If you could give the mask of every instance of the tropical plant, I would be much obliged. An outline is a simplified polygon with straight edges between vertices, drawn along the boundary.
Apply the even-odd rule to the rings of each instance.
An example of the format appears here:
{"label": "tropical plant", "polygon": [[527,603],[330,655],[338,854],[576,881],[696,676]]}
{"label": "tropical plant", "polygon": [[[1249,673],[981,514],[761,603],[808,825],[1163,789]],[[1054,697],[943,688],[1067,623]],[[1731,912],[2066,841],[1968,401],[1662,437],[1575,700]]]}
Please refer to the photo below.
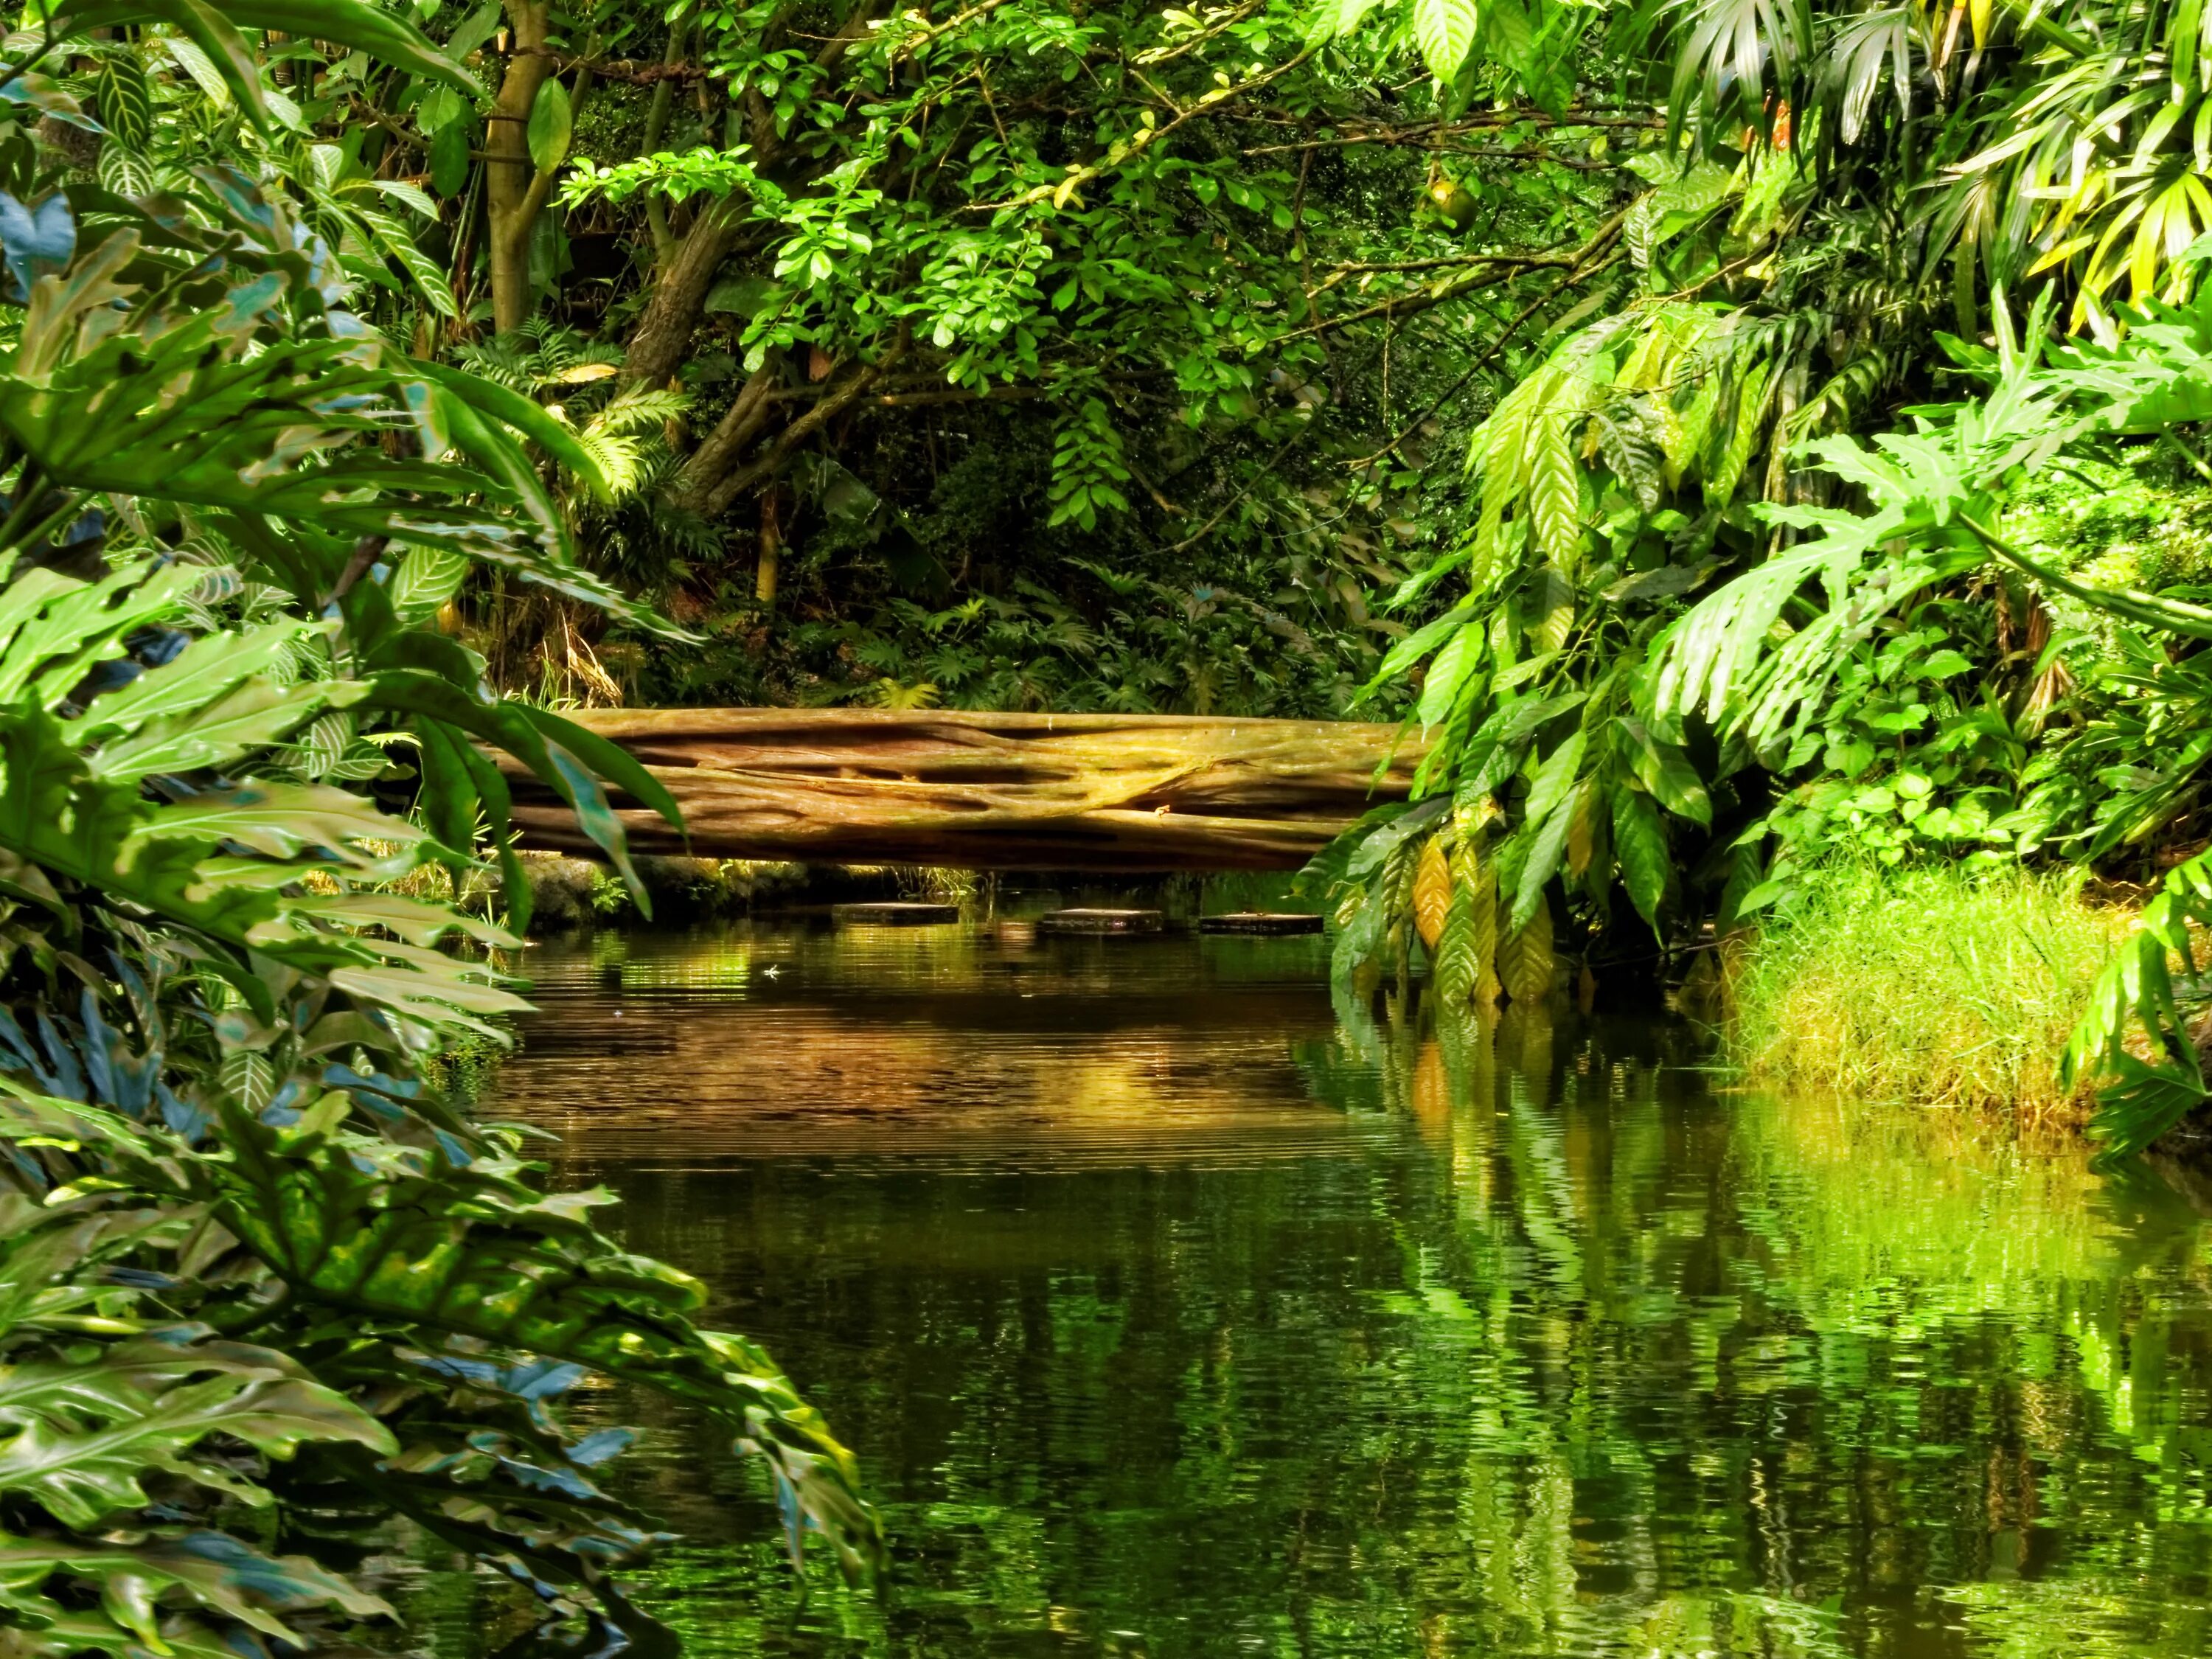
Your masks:
{"label": "tropical plant", "polygon": [[[306,6],[80,7],[12,39],[0,118],[0,235],[14,301],[0,381],[0,1625],[23,1653],[239,1654],[337,1644],[392,1610],[356,1576],[360,1536],[399,1516],[514,1578],[553,1622],[604,1626],[603,1639],[659,1640],[612,1578],[651,1539],[590,1474],[625,1437],[566,1431],[559,1399],[589,1373],[623,1378],[696,1402],[767,1459],[798,1545],[813,1529],[857,1572],[878,1547],[850,1457],[751,1344],[693,1324],[700,1288],[675,1269],[625,1253],[590,1223],[602,1194],[548,1194],[518,1134],[469,1122],[415,1075],[421,1057],[523,1006],[493,955],[527,919],[492,746],[561,792],[618,866],[629,867],[600,778],[673,811],[642,769],[580,728],[494,692],[481,659],[431,622],[472,568],[651,622],[574,561],[565,519],[524,444],[603,486],[594,453],[526,397],[398,351],[349,307],[353,282],[287,188],[260,189],[219,148],[143,198],[90,182],[39,123],[88,124],[71,94],[33,67],[82,40],[117,98],[128,33],[193,52],[246,127],[277,131],[279,106],[239,27],[313,35],[452,82],[466,79],[405,24],[346,0]],[[486,837],[509,872],[504,927],[388,890],[428,860],[470,871]]]}
{"label": "tropical plant", "polygon": [[[2098,675],[2103,761],[2033,754],[2070,671],[2033,579],[2002,574],[1972,538],[1888,557],[1875,532],[1849,556],[1827,527],[1840,502],[1886,491],[1855,446],[1820,441],[1884,423],[1988,353],[2034,354],[2051,330],[2088,331],[2080,373],[2132,374],[2118,333],[2149,326],[2197,290],[2209,163],[2193,131],[2203,95],[2197,15],[2127,7],[1865,9],[1728,1],[1634,9],[1575,24],[1441,3],[1328,10],[1317,22],[1337,32],[1404,31],[1432,73],[1442,112],[1467,111],[1545,34],[1577,40],[1583,84],[1605,64],[1619,99],[1665,118],[1666,141],[1627,160],[1649,186],[1612,225],[1606,277],[1554,302],[1549,343],[1511,378],[1468,447],[1478,493],[1466,523],[1394,601],[1428,622],[1389,653],[1371,696],[1398,695],[1433,741],[1422,788],[1491,815],[1525,917],[1546,880],[1603,930],[1615,881],[1663,934],[1651,900],[1683,897],[1682,923],[1716,910],[1723,925],[1790,890],[1765,843],[1778,836],[1800,863],[1832,847],[1888,854],[2062,844],[2094,817],[2096,854],[2174,823],[2197,759],[2162,767],[2119,675]],[[1621,763],[1609,695],[1699,789],[1681,808]],[[2148,767],[2162,775],[2127,808],[2093,777]],[[1658,857],[1619,858],[1599,829],[1625,849],[1657,840]],[[1535,721],[1517,754],[1497,740]],[[2042,294],[2024,319],[2006,295]]]}
{"label": "tropical plant", "polygon": [[[1914,431],[1879,435],[1871,447],[1842,437],[1814,447],[1824,467],[1857,487],[1863,509],[1768,507],[1766,519],[1814,535],[1723,588],[1672,628],[1657,651],[1652,712],[1662,727],[1699,717],[1750,756],[1796,742],[1848,681],[1842,671],[1866,640],[1928,589],[1991,566],[2010,567],[2047,592],[2091,609],[2125,632],[2097,676],[2112,710],[2074,735],[2008,824],[2032,845],[2072,839],[2093,855],[2189,829],[2211,752],[2199,716],[2205,704],[2203,642],[2212,639],[2212,611],[2179,594],[2099,586],[2043,562],[2004,535],[1999,513],[2007,493],[2056,465],[2107,463],[2127,443],[2157,442],[2191,453],[2188,434],[2212,409],[2204,365],[2212,340],[2212,300],[2182,306],[2151,299],[2124,313],[2127,333],[2112,343],[2051,343],[2032,323],[2023,343],[2000,308],[1996,350],[1959,349],[1961,362],[1995,381],[1981,399],[1918,411]],[[2189,929],[2212,922],[2212,856],[2202,852],[2177,862],[2098,987],[2064,1056],[2064,1080],[2106,1078],[2093,1128],[2115,1155],[2139,1150],[2209,1097],[2193,1034],[2204,998]]]}

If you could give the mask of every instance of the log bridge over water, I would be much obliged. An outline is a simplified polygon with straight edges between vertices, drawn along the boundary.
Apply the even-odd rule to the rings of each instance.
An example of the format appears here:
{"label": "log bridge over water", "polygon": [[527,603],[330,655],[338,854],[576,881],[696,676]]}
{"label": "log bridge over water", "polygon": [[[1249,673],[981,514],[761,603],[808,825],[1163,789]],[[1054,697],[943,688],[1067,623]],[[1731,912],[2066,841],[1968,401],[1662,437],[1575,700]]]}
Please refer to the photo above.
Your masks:
{"label": "log bridge over water", "polygon": [[[684,811],[689,842],[625,795],[616,800],[635,850],[710,857],[962,867],[1137,872],[1294,869],[1370,806],[1405,796],[1424,747],[1418,732],[1391,725],[1185,716],[854,710],[707,709],[599,710],[574,717],[630,751],[667,787]],[[516,821],[527,847],[581,853],[592,850],[556,797],[508,763]]]}

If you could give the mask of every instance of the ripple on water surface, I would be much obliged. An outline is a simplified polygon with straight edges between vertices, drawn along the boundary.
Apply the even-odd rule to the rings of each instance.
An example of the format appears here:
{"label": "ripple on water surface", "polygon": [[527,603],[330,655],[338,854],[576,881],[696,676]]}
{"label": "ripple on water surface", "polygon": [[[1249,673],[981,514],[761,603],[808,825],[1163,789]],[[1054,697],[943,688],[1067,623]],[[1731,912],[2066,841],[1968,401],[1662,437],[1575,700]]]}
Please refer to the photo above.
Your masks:
{"label": "ripple on water surface", "polygon": [[[2211,1311],[2200,1206],[2180,1176],[2101,1185],[2075,1158],[2027,1158],[1925,1113],[1717,1094],[1691,1034],[1667,1024],[1505,1019],[1489,1030],[1393,1030],[1331,1004],[1316,940],[1037,940],[981,930],[740,929],[709,937],[630,936],[532,954],[541,1012],[486,1091],[485,1110],[557,1131],[556,1181],[616,1188],[629,1243],[698,1272],[715,1297],[709,1320],[760,1336],[860,1455],[897,1558],[884,1597],[793,1589],[756,1476],[685,1413],[616,1390],[586,1397],[584,1416],[644,1426],[623,1490],[685,1535],[637,1585],[694,1653],[1440,1655],[2185,1656],[2212,1650]],[[471,1659],[527,1624],[509,1594],[422,1558],[409,1591],[450,1659]]]}

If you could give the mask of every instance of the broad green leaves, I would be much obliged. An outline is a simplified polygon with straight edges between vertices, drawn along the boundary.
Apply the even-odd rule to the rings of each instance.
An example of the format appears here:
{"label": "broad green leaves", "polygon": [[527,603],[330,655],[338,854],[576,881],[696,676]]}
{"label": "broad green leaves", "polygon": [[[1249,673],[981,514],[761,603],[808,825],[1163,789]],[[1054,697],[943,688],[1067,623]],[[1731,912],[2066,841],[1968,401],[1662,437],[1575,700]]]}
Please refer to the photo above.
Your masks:
{"label": "broad green leaves", "polygon": [[264,125],[270,116],[260,69],[240,30],[273,30],[300,38],[327,40],[474,94],[478,88],[463,68],[436,48],[411,24],[362,0],[82,0],[56,6],[52,15],[57,36],[65,40],[130,24],[164,24],[178,32],[237,100]]}
{"label": "broad green leaves", "polygon": [[1476,0],[1412,0],[1413,31],[1424,60],[1439,82],[1449,82],[1455,76],[1473,48],[1480,21]]}
{"label": "broad green leaves", "polygon": [[1673,882],[1672,860],[1657,813],[1647,794],[1624,789],[1614,792],[1612,799],[1613,843],[1620,863],[1623,884],[1638,911],[1656,931],[1660,925],[1660,910]]}
{"label": "broad green leaves", "polygon": [[[0,1370],[0,1420],[18,1425],[0,1448],[0,1491],[36,1502],[67,1526],[88,1529],[109,1516],[141,1508],[149,1501],[142,1481],[152,1474],[178,1475],[251,1504],[266,1504],[269,1495],[218,1460],[193,1455],[201,1442],[219,1436],[242,1441],[272,1456],[289,1458],[303,1440],[350,1440],[388,1453],[398,1449],[389,1431],[339,1394],[291,1375],[276,1355],[258,1364],[217,1351],[198,1361],[190,1352],[178,1352],[172,1380],[143,1362],[133,1367],[98,1361],[71,1367],[51,1364]],[[203,1367],[217,1374],[196,1381],[182,1380]],[[154,1392],[148,1384],[165,1380],[170,1384]]]}
{"label": "broad green leaves", "polygon": [[550,76],[543,82],[532,106],[526,128],[526,145],[532,161],[539,172],[550,173],[558,168],[568,154],[573,131],[573,115],[570,94],[557,76]]}
{"label": "broad green leaves", "polygon": [[[583,491],[605,484],[596,451],[535,400],[401,353],[361,319],[356,282],[411,288],[435,312],[458,309],[406,224],[436,204],[332,143],[270,160],[234,120],[215,124],[269,167],[165,167],[169,197],[143,204],[81,187],[0,198],[19,315],[0,372],[0,923],[15,964],[0,1013],[0,1623],[25,1658],[232,1659],[264,1642],[297,1652],[343,1645],[391,1608],[357,1586],[343,1516],[375,1504],[531,1585],[551,1624],[597,1617],[635,1643],[660,1637],[607,1576],[644,1554],[649,1534],[585,1474],[622,1437],[568,1437],[556,1402],[592,1366],[696,1401],[775,1471],[796,1553],[811,1528],[856,1573],[880,1553],[850,1456],[757,1349],[690,1323],[698,1290],[684,1275],[621,1250],[589,1224],[590,1199],[547,1194],[510,1133],[473,1127],[412,1073],[424,1052],[522,1008],[492,953],[520,941],[483,915],[392,890],[434,857],[469,879],[485,832],[513,878],[506,783],[478,739],[513,754],[567,799],[619,865],[625,849],[603,778],[672,813],[673,802],[628,756],[566,720],[495,696],[483,659],[434,621],[484,566],[586,603],[621,600],[573,561],[568,512],[542,471],[555,459]],[[121,187],[173,133],[189,86],[150,55],[163,40],[234,106],[293,127],[301,107],[269,86],[237,26],[354,46],[475,89],[404,22],[354,3],[157,3],[64,12],[60,35],[84,46],[115,143],[139,147],[99,176]],[[224,1529],[248,1510],[317,1515],[297,1556],[270,1553]],[[0,106],[0,128],[44,98],[66,125],[66,96],[34,82]],[[438,130],[466,131],[454,98]]]}

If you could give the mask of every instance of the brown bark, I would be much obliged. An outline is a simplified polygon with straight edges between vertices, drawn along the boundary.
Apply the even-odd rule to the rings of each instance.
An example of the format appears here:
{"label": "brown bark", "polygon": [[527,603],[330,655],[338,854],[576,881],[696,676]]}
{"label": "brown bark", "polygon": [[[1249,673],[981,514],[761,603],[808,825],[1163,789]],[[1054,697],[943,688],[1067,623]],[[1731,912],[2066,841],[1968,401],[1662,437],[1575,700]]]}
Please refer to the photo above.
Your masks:
{"label": "brown bark", "polygon": [[690,229],[657,265],[652,295],[626,349],[624,372],[628,378],[657,386],[669,380],[684,360],[718,269],[736,242],[745,212],[745,203],[733,199],[716,203],[698,212]]}
{"label": "brown bark", "polygon": [[[970,868],[1122,871],[1294,869],[1375,803],[1404,797],[1422,744],[1395,726],[1180,716],[1008,714],[939,711],[704,709],[597,711],[575,716],[631,751],[671,790],[685,811],[690,853],[703,856],[948,866]],[[529,847],[589,852],[566,806],[504,757],[514,792],[514,819]],[[649,853],[687,850],[658,817],[617,799],[635,848]]]}
{"label": "brown bark", "polygon": [[774,488],[763,492],[760,501],[756,589],[756,599],[763,605],[773,605],[776,596],[780,566],[781,536],[777,491]]}
{"label": "brown bark", "polygon": [[547,0],[506,0],[505,9],[514,40],[486,133],[488,237],[495,329],[502,334],[521,326],[530,315],[528,261],[531,231],[552,186],[550,174],[541,179],[528,153],[527,121],[538,92],[553,64],[545,52],[550,9]]}
{"label": "brown bark", "polygon": [[690,505],[695,494],[702,503],[708,485],[735,467],[766,429],[774,415],[774,396],[781,371],[782,354],[770,349],[760,368],[748,378],[732,404],[685,464],[677,481],[677,496]]}
{"label": "brown bark", "polygon": [[708,519],[719,515],[746,491],[779,476],[801,447],[817,433],[873,387],[906,355],[907,339],[903,333],[875,364],[858,366],[817,403],[784,428],[764,457],[739,466],[739,461],[770,418],[775,400],[763,390],[756,411],[733,421],[760,375],[750,381],[708,442],[686,463],[677,481],[677,498],[682,505]]}
{"label": "brown bark", "polygon": [[[659,150],[672,108],[675,79],[664,77],[653,88],[640,154],[649,155]],[[648,225],[653,245],[656,266],[666,263],[675,249],[676,239],[668,222],[666,205],[657,194],[648,192],[647,204]],[[685,47],[689,25],[680,23],[672,25],[665,49],[664,65],[672,67],[680,63]]]}
{"label": "brown bark", "polygon": [[[652,295],[626,349],[624,372],[629,378],[654,385],[665,383],[678,370],[700,321],[719,266],[735,246],[748,204],[733,198],[702,210],[672,252],[662,251],[657,258]],[[744,100],[754,166],[765,173],[781,159],[772,108],[750,88]],[[878,8],[864,3],[816,53],[816,64],[823,69],[833,69],[854,42],[866,38]]]}

